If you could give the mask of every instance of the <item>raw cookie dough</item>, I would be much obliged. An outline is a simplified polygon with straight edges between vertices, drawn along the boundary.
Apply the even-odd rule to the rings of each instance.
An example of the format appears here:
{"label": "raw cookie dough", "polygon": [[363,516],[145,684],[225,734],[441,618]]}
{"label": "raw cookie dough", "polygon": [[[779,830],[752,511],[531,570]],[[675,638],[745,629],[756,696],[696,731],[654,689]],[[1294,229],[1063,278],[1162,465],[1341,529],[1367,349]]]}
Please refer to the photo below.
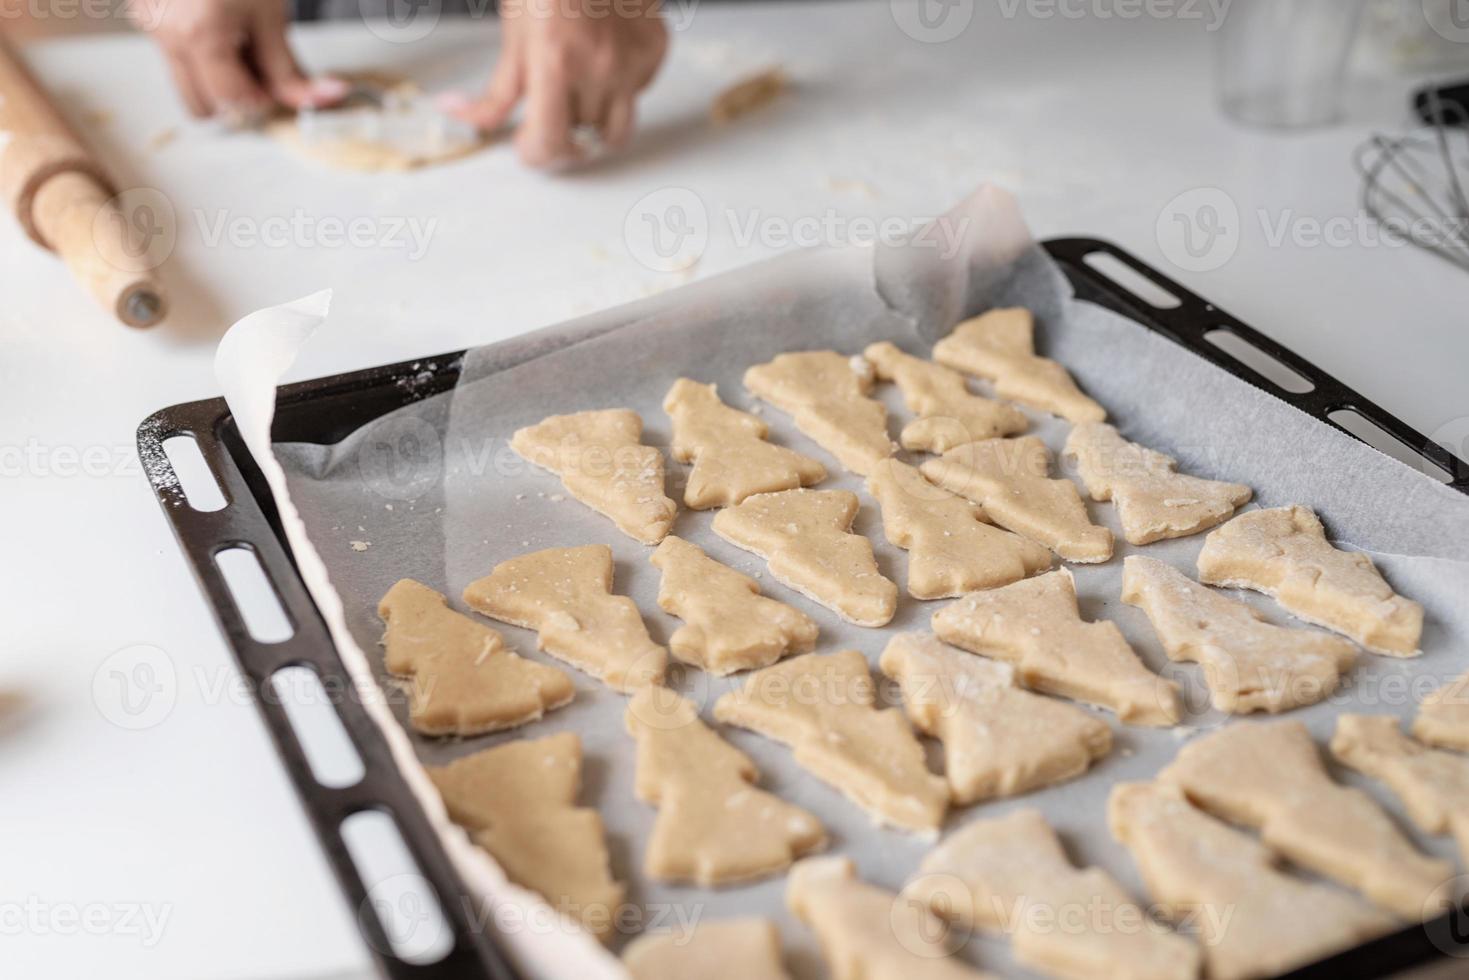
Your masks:
{"label": "raw cookie dough", "polygon": [[470,607],[491,618],[538,632],[538,648],[601,680],[614,689],[628,694],[644,685],[663,681],[667,652],[651,640],[635,603],[628,597],[612,594],[613,558],[607,545],[589,545],[571,548],[553,548],[523,555],[496,565],[490,575],[473,582],[464,590],[463,599]]}
{"label": "raw cookie dough", "polygon": [[1108,725],[1088,712],[1058,700],[1026,692],[1016,685],[1011,665],[966,653],[943,643],[927,632],[896,635],[887,645],[880,659],[881,673],[900,684],[906,712],[919,730],[943,742],[945,775],[956,803],[969,804],[992,798],[1018,795],[1076,777],[1111,750],[1112,734]]}
{"label": "raw cookie dough", "polygon": [[1201,967],[1201,951],[1194,942],[1153,922],[1119,884],[1101,868],[1076,869],[1068,859],[1054,830],[1038,810],[1023,809],[1001,818],[971,822],[938,845],[922,860],[917,877],[903,890],[903,897],[920,902],[938,915],[970,927],[1010,937],[1018,963],[1047,975],[1070,980],[1090,980],[1101,977],[1135,980],[1195,980]]}
{"label": "raw cookie dough", "polygon": [[1161,540],[1188,536],[1218,525],[1252,497],[1252,490],[1244,485],[1204,479],[1176,472],[1177,461],[1171,457],[1123,439],[1114,427],[1102,422],[1080,423],[1072,429],[1065,445],[1064,454],[1075,459],[1081,479],[1094,501],[1114,501],[1126,541],[1137,546]]}
{"label": "raw cookie dough", "polygon": [[1333,782],[1306,727],[1297,721],[1278,721],[1227,725],[1184,746],[1173,763],[1159,773],[1159,781],[1178,786],[1192,803],[1224,819],[1257,829],[1265,844],[1296,863],[1362,892],[1369,899],[1407,921],[1418,921],[1435,910],[1454,871],[1451,864],[1421,854],[1370,796],[1360,790]]}
{"label": "raw cookie dough", "polygon": [[512,881],[540,893],[550,905],[605,940],[612,938],[616,912],[624,897],[624,887],[612,879],[602,820],[595,809],[574,806],[579,789],[582,754],[578,735],[566,732],[535,740],[511,742],[468,755],[442,767],[427,767],[426,771],[443,798],[451,819],[470,832],[471,839],[495,858]]}
{"label": "raw cookie dough", "polygon": [[982,509],[961,497],[927,481],[917,469],[895,458],[881,461],[867,479],[867,490],[880,504],[885,534],[890,543],[909,551],[907,585],[909,595],[922,600],[959,596],[971,591],[1009,584],[1050,568],[1054,562],[1048,548],[984,522]]}
{"label": "raw cookie dough", "polygon": [[864,536],[849,531],[861,504],[852,492],[799,489],[752,496],[737,506],[718,511],[711,524],[713,532],[725,540],[765,559],[774,578],[857,625],[875,627],[886,625],[896,612],[897,586],[879,573],[871,544]]}
{"label": "raw cookie dough", "polygon": [[1428,748],[1403,733],[1396,717],[1347,714],[1338,717],[1335,733],[1330,744],[1334,756],[1345,765],[1384,782],[1403,803],[1414,823],[1425,833],[1439,835],[1449,833],[1453,835],[1464,860],[1469,861],[1469,756]]}
{"label": "raw cookie dough", "polygon": [[1181,712],[1177,685],[1149,671],[1136,655],[1116,625],[1108,620],[1086,623],[1080,617],[1073,577],[1068,569],[1062,569],[991,591],[973,593],[933,613],[932,627],[941,639],[967,650],[1014,664],[1021,683],[1032,689],[1081,701],[1114,711],[1123,722],[1154,726],[1177,725]]}
{"label": "raw cookie dough", "polygon": [[693,463],[683,498],[687,507],[699,510],[736,504],[753,494],[793,489],[818,483],[826,477],[825,467],[814,459],[766,441],[770,426],[757,416],[728,407],[719,398],[715,387],[680,378],[675,382],[664,399],[663,408],[673,422],[672,456],[681,463]]}
{"label": "raw cookie dough", "polygon": [[874,385],[870,365],[858,358],[853,359],[829,350],[780,354],[770,362],[747,369],[742,382],[751,393],[790,415],[798,429],[839,460],[845,468],[865,476],[877,462],[891,455],[894,447],[887,433],[885,406],[867,395]]}
{"label": "raw cookie dough", "polygon": [[791,746],[796,762],[867,810],[880,823],[912,831],[937,832],[950,800],[946,782],[927,770],[924,751],[900,710],[876,708],[876,692],[865,658],[854,649],[829,654],[807,654],[751,674],[742,689],[724,694],[715,704],[714,717],[721,722],[749,729]]}
{"label": "raw cookie dough", "polygon": [[959,324],[949,336],[939,341],[933,349],[933,358],[943,365],[992,381],[999,397],[1058,415],[1074,423],[1105,420],[1106,410],[1081,392],[1066,370],[1056,362],[1036,355],[1034,345],[1034,318],[1029,310],[1021,308],[995,309]]}
{"label": "raw cookie dough", "polygon": [[1278,712],[1319,702],[1336,689],[1343,673],[1351,669],[1357,657],[1356,647],[1347,640],[1318,631],[1272,625],[1252,607],[1195,582],[1164,562],[1141,556],[1125,558],[1122,601],[1143,609],[1171,660],[1192,661],[1201,664],[1214,709],[1241,714],[1257,711]]}
{"label": "raw cookie dough", "polygon": [[521,658],[507,648],[499,632],[449,608],[443,595],[413,580],[402,579],[381,600],[377,612],[387,626],[382,640],[387,671],[397,677],[411,677],[409,716],[414,728],[427,735],[475,735],[515,727],[541,718],[545,712],[568,704],[575,694],[571,680],[563,671]]}
{"label": "raw cookie dough", "polygon": [[1395,594],[1366,554],[1337,550],[1327,540],[1320,519],[1309,509],[1298,505],[1280,508],[1250,511],[1235,518],[1208,535],[1198,559],[1199,578],[1208,584],[1253,589],[1273,596],[1280,605],[1302,620],[1340,632],[1372,651],[1395,656],[1417,655],[1424,614],[1423,606]]}
{"label": "raw cookie dough", "polygon": [[766,919],[751,917],[698,922],[690,932],[665,932],[643,935],[631,942],[623,952],[622,960],[632,980],[790,980],[781,963],[780,937],[774,923]]}
{"label": "raw cookie dough", "polygon": [[1432,692],[1423,700],[1413,726],[1413,735],[1421,741],[1443,748],[1469,752],[1469,674],[1465,674]]}
{"label": "raw cookie dough", "polygon": [[1044,443],[1033,435],[1011,439],[989,439],[960,446],[922,464],[921,473],[931,481],[984,507],[987,517],[1000,526],[1048,546],[1065,560],[1081,563],[1106,562],[1113,553],[1113,537],[1109,529],[1093,525],[1077,487],[1070,480],[1049,478],[1050,454]]}
{"label": "raw cookie dough", "polygon": [[890,892],[859,880],[851,860],[841,857],[808,858],[794,866],[787,881],[786,900],[791,912],[816,934],[832,980],[982,980],[986,976],[951,958],[945,944],[949,934],[942,920],[918,902],[905,901]]}
{"label": "raw cookie dough", "polygon": [[412,81],[382,73],[336,73],[345,80],[377,91],[384,105],[360,105],[295,113],[270,120],[265,132],[298,153],[337,170],[356,172],[400,172],[453,161],[483,148],[490,140],[472,127],[440,112]]}
{"label": "raw cookie dough", "polygon": [[919,416],[903,428],[899,442],[907,450],[942,453],[956,446],[983,439],[1012,435],[1025,431],[1029,425],[1027,417],[1012,405],[980,397],[971,393],[963,376],[947,367],[907,354],[890,342],[879,342],[866,347],[864,357],[873,365],[879,379],[896,383],[908,409]]}
{"label": "raw cookie dough", "polygon": [[710,120],[717,124],[725,124],[764,107],[774,101],[790,87],[787,75],[780,67],[772,67],[734,84],[717,95],[710,108]]}
{"label": "raw cookie dough", "polygon": [[636,795],[659,810],[645,855],[644,870],[649,877],[664,881],[691,882],[706,887],[760,878],[785,870],[794,860],[826,845],[824,826],[812,814],[754,786],[759,774],[751,760],[702,723],[693,704],[667,688],[649,686],[632,697],[624,717],[627,729],[637,742]]}
{"label": "raw cookie dough", "polygon": [[613,521],[622,532],[647,545],[657,544],[666,536],[677,513],[677,503],[664,495],[664,464],[661,452],[641,444],[642,421],[635,412],[621,408],[551,416],[537,424],[517,430],[510,440],[511,449],[530,462],[559,476],[570,495]]}
{"label": "raw cookie dough", "polygon": [[811,652],[819,635],[816,623],[803,613],[785,604],[761,595],[756,581],[708,557],[698,546],[671,535],[653,553],[649,561],[663,572],[657,601],[661,609],[686,621],[669,639],[669,647],[674,656],[720,677],[741,670],[770,666],[786,654]]}
{"label": "raw cookie dough", "polygon": [[1169,918],[1190,922],[1201,938],[1209,980],[1248,980],[1279,975],[1395,929],[1394,921],[1354,896],[1326,885],[1310,883],[1277,870],[1274,854],[1254,839],[1194,809],[1176,788],[1154,783],[1123,783],[1112,788],[1107,817],[1112,836],[1131,852],[1152,899]]}

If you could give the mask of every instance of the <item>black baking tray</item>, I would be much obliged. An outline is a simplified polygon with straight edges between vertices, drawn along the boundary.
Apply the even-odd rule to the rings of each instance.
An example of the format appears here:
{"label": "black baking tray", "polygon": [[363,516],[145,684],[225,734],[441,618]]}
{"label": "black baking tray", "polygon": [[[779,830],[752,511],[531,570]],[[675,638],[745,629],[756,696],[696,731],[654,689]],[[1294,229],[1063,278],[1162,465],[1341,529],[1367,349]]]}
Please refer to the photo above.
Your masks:
{"label": "black baking tray", "polygon": [[[315,671],[327,691],[352,689],[325,624],[298,573],[264,479],[244,445],[223,398],[174,405],[150,416],[139,429],[138,444],[143,458],[159,462],[148,470],[154,491],[252,691],[275,746],[288,771],[381,974],[394,980],[510,980],[520,975],[463,899],[466,891],[420,807],[394,763],[380,731],[355,699],[343,698],[334,706],[362,761],[365,774],[355,785],[335,789],[318,783],[269,680],[276,671],[294,665]],[[1354,410],[1451,477],[1450,485],[1469,495],[1469,465],[1300,357],[1111,244],[1094,239],[1072,238],[1047,241],[1043,246],[1066,274],[1079,298],[1107,307],[1178,343],[1222,369],[1264,389],[1326,424],[1346,432],[1330,416],[1343,409]],[[334,443],[381,415],[456,386],[463,351],[288,385],[279,389],[272,437],[279,442]],[[434,890],[454,940],[448,954],[434,963],[408,963],[396,957],[340,834],[342,820],[368,809],[391,815],[422,874]],[[1469,956],[1469,910],[1456,910],[1440,919],[1395,933],[1290,974],[1292,978],[1382,977],[1445,955]],[[214,559],[220,552],[241,546],[254,552],[293,627],[293,636],[278,644],[253,640]],[[223,492],[227,505],[211,513],[192,509],[166,460],[161,443],[175,436],[193,437]],[[1283,390],[1205,338],[1222,328],[1281,362],[1313,385],[1304,395]],[[1179,301],[1162,309],[1137,296],[1088,262],[1101,254],[1121,262]]]}

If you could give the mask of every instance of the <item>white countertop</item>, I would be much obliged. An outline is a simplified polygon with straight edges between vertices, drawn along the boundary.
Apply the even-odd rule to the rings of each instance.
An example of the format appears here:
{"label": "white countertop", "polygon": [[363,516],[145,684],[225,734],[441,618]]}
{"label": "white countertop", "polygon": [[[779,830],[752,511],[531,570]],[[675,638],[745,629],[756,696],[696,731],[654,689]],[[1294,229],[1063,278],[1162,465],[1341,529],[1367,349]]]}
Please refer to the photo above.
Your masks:
{"label": "white countertop", "polygon": [[[946,44],[919,43],[899,31],[887,3],[696,8],[642,109],[643,132],[628,157],[570,177],[525,172],[504,145],[440,170],[393,176],[341,175],[301,162],[265,139],[182,122],[160,59],[144,39],[116,36],[49,42],[29,50],[36,72],[92,131],[123,184],[157,188],[171,201],[181,231],[168,269],[179,315],[155,332],[128,332],[93,308],[53,257],[36,249],[6,220],[0,231],[0,445],[4,514],[0,521],[0,688],[23,692],[30,704],[0,735],[0,934],[7,971],[15,976],[274,977],[365,973],[369,962],[254,709],[233,684],[233,665],[131,454],[136,424],[157,407],[217,393],[210,362],[219,333],[243,313],[329,286],[336,290],[331,324],[294,372],[307,377],[483,343],[774,254],[777,241],[738,242],[753,217],[761,227],[843,225],[827,216],[933,216],[988,179],[1015,190],[1039,237],[1074,233],[1112,239],[1359,389],[1422,431],[1462,439],[1469,421],[1469,332],[1463,319],[1469,276],[1408,247],[1269,241],[1275,222],[1355,217],[1358,185],[1349,154],[1371,129],[1405,126],[1407,79],[1381,81],[1343,128],[1287,136],[1238,130],[1214,110],[1209,35],[1200,21],[1005,17],[1009,5],[980,4],[964,33]],[[394,67],[434,87],[483,79],[498,39],[493,24],[444,26],[413,45],[388,43],[358,25],[317,26],[297,34],[303,56],[313,67]],[[1237,253],[1212,271],[1192,273],[1171,265],[1155,231],[1179,194],[1206,186],[1223,190],[1240,210]],[[637,201],[667,187],[692,190],[708,219],[709,245],[693,269],[662,274],[638,263]],[[138,643],[160,647],[176,670],[173,708],[153,727],[134,731],[112,724],[107,657]],[[703,121],[711,95],[746,70],[783,64],[797,91],[761,115],[718,130]],[[340,247],[323,221],[366,217],[372,238],[401,243],[397,225],[430,231],[426,247]],[[249,239],[294,223],[294,248]],[[179,125],[175,141],[150,150],[155,133]]]}

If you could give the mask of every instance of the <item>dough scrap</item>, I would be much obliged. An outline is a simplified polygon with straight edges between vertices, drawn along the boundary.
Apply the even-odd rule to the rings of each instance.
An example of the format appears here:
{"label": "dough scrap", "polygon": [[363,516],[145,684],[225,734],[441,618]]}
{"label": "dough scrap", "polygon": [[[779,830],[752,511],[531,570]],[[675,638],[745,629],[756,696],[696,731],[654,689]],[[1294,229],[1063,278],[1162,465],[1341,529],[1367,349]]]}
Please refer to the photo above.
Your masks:
{"label": "dough scrap", "polygon": [[919,416],[903,428],[898,441],[907,450],[942,453],[959,445],[988,438],[1013,435],[1024,431],[1030,426],[1027,417],[1012,405],[971,394],[963,376],[947,367],[907,354],[890,342],[880,342],[867,346],[863,356],[873,365],[879,379],[896,383],[908,409]]}
{"label": "dough scrap", "polygon": [[947,783],[927,769],[924,750],[900,710],[876,708],[876,692],[865,658],[858,651],[848,650],[830,654],[806,654],[751,674],[742,689],[723,694],[713,707],[716,720],[751,730],[790,746],[796,762],[867,810],[880,823],[912,831],[937,831],[950,801]]}
{"label": "dough scrap", "polygon": [[711,522],[712,531],[723,539],[765,559],[774,578],[856,625],[874,627],[886,625],[896,612],[897,586],[879,573],[871,544],[866,537],[849,531],[861,505],[854,492],[798,489],[752,496],[736,506],[719,511]]}
{"label": "dough scrap", "polygon": [[781,67],[772,67],[739,81],[719,93],[710,106],[710,120],[716,124],[726,124],[764,107],[773,102],[790,88],[788,76]]}
{"label": "dough scrap", "polygon": [[697,922],[690,932],[662,932],[640,936],[628,945],[621,957],[632,980],[790,980],[782,964],[779,932],[774,923],[766,919],[752,917]]}
{"label": "dough scrap", "polygon": [[946,777],[954,802],[968,805],[986,799],[1018,795],[1076,777],[1112,749],[1111,727],[1082,709],[1018,688],[1011,665],[965,653],[945,644],[929,633],[898,634],[887,644],[879,664],[884,675],[900,684],[906,713],[919,730],[943,742]]}
{"label": "dough scrap", "polygon": [[1391,931],[1395,922],[1355,896],[1327,885],[1311,883],[1279,871],[1273,854],[1259,842],[1192,807],[1177,788],[1157,783],[1124,783],[1113,787],[1107,808],[1111,835],[1131,852],[1151,897],[1171,919],[1191,921],[1201,940],[1210,980],[1245,980],[1282,974]]}
{"label": "dough scrap", "polygon": [[664,461],[658,450],[641,444],[642,422],[637,413],[623,408],[550,416],[538,424],[515,431],[509,446],[524,459],[559,476],[569,494],[613,521],[621,531],[643,544],[656,545],[666,536],[676,515],[678,505],[664,494]]}
{"label": "dough scrap", "polygon": [[472,840],[495,858],[511,880],[542,895],[556,909],[576,920],[605,941],[612,936],[616,913],[624,897],[624,887],[612,878],[602,821],[595,809],[575,806],[582,760],[581,743],[576,733],[566,732],[539,739],[510,742],[465,756],[445,766],[425,768],[443,798],[451,819],[469,831]]}
{"label": "dough scrap", "polygon": [[1469,672],[1432,692],[1423,700],[1413,726],[1413,734],[1420,741],[1443,748],[1469,752]]}
{"label": "dough scrap", "polygon": [[663,572],[657,601],[661,609],[686,621],[670,638],[669,647],[675,657],[721,677],[737,671],[768,666],[788,654],[813,651],[818,635],[818,625],[800,610],[761,595],[756,581],[707,556],[698,546],[671,535],[650,555],[650,562]]}
{"label": "dough scrap", "polygon": [[1068,437],[1064,452],[1075,459],[1081,479],[1094,501],[1114,501],[1126,541],[1139,546],[1160,540],[1189,536],[1219,524],[1252,498],[1252,490],[1244,485],[1204,479],[1176,472],[1177,462],[1173,458],[1123,439],[1114,427],[1100,421],[1076,425]]}
{"label": "dough scrap", "polygon": [[754,786],[759,773],[751,760],[702,723],[693,704],[665,687],[647,687],[633,696],[625,713],[626,728],[637,741],[636,791],[638,798],[659,808],[645,857],[644,872],[656,880],[692,882],[704,887],[764,877],[785,870],[795,859],[825,846],[826,836],[821,822],[812,814]]}
{"label": "dough scrap", "polygon": [[1055,361],[1035,355],[1033,314],[1025,308],[994,309],[981,316],[962,322],[933,348],[933,358],[941,364],[992,381],[999,397],[1058,415],[1074,423],[1105,420],[1106,412],[1100,405],[1082,393],[1064,367]]}
{"label": "dough scrap", "polygon": [[798,429],[835,457],[846,469],[865,476],[877,462],[891,455],[894,447],[887,433],[885,406],[867,395],[874,385],[870,371],[855,370],[852,359],[832,351],[812,351],[780,354],[770,362],[749,368],[742,379],[747,390],[790,415]]}
{"label": "dough scrap", "polygon": [[948,934],[943,922],[921,903],[906,901],[883,889],[859,880],[852,862],[843,856],[805,859],[794,866],[787,881],[786,900],[791,912],[816,934],[832,980],[982,980],[987,976],[950,957],[945,941]]}
{"label": "dough scrap", "polygon": [[766,441],[769,430],[767,423],[754,415],[726,406],[719,398],[715,387],[680,378],[673,384],[662,404],[673,423],[672,456],[681,463],[693,463],[684,495],[685,506],[698,510],[737,504],[753,494],[799,488],[821,482],[826,476],[826,469],[819,461]]}
{"label": "dough scrap", "polygon": [[471,608],[494,619],[538,632],[538,648],[597,678],[615,690],[629,693],[644,685],[662,683],[667,657],[665,649],[651,641],[636,604],[628,597],[612,594],[613,558],[607,545],[589,545],[570,548],[553,548],[527,554],[497,564],[489,575],[473,582],[464,590],[463,599]]}
{"label": "dough scrap", "polygon": [[1081,563],[1107,562],[1113,552],[1112,531],[1093,524],[1076,485],[1069,480],[1049,478],[1050,452],[1038,437],[1024,436],[1013,439],[990,439],[959,446],[921,465],[921,473],[939,486],[983,506],[987,517],[1002,527],[1046,545],[1065,560]]}
{"label": "dough scrap", "polygon": [[1330,748],[1337,759],[1347,766],[1384,782],[1403,803],[1414,823],[1426,834],[1452,834],[1464,859],[1469,861],[1469,757],[1427,747],[1404,734],[1396,717],[1347,714],[1338,717]]}
{"label": "dough scrap", "polygon": [[1198,559],[1199,576],[1207,584],[1253,589],[1271,595],[1284,608],[1302,620],[1342,633],[1374,652],[1397,656],[1415,656],[1418,652],[1424,612],[1422,605],[1395,594],[1366,554],[1338,550],[1328,542],[1321,521],[1310,509],[1298,506],[1250,511],[1237,517],[1208,535]]}
{"label": "dough scrap", "polygon": [[938,915],[970,927],[1010,937],[1018,963],[1050,976],[1078,980],[1100,977],[1124,977],[1139,980],[1194,980],[1199,974],[1202,952],[1194,942],[1151,920],[1117,881],[1101,868],[1076,869],[1068,859],[1056,833],[1038,810],[1022,809],[1002,818],[972,822],[934,848],[922,861],[918,876],[903,890],[903,897],[918,901]]}
{"label": "dough scrap", "polygon": [[521,658],[506,647],[499,632],[449,608],[444,595],[411,579],[400,580],[385,594],[377,609],[386,626],[383,641],[387,671],[397,677],[411,677],[409,716],[415,730],[430,735],[476,735],[515,727],[541,718],[544,713],[571,702],[575,687],[564,671]]}
{"label": "dough scrap", "polygon": [[971,591],[1009,584],[1051,567],[1054,561],[1048,548],[984,522],[982,510],[965,499],[927,481],[917,469],[895,458],[881,461],[867,479],[867,490],[880,504],[885,534],[890,543],[909,551],[907,590],[916,599],[933,599],[959,596]]}
{"label": "dough scrap", "polygon": [[975,592],[933,613],[932,626],[940,638],[965,650],[1005,661],[1015,666],[1021,683],[1035,690],[1062,696],[1112,710],[1125,722],[1156,727],[1177,725],[1181,715],[1178,686],[1148,670],[1112,621],[1084,622],[1080,617],[1073,577],[1068,569],[1062,569],[991,591]]}
{"label": "dough scrap", "polygon": [[1275,713],[1320,702],[1338,687],[1342,675],[1356,662],[1357,648],[1345,639],[1308,629],[1286,628],[1271,624],[1254,608],[1194,582],[1166,563],[1142,556],[1129,556],[1125,559],[1122,601],[1144,610],[1170,659],[1200,663],[1216,710],[1241,714],[1259,711]]}
{"label": "dough scrap", "polygon": [[1432,902],[1435,910],[1453,873],[1452,865],[1420,853],[1372,798],[1360,790],[1333,782],[1306,727],[1295,720],[1229,725],[1187,744],[1157,778],[1180,788],[1191,802],[1223,819],[1257,829],[1265,844],[1296,863],[1362,892],[1370,900],[1408,921],[1421,921]]}

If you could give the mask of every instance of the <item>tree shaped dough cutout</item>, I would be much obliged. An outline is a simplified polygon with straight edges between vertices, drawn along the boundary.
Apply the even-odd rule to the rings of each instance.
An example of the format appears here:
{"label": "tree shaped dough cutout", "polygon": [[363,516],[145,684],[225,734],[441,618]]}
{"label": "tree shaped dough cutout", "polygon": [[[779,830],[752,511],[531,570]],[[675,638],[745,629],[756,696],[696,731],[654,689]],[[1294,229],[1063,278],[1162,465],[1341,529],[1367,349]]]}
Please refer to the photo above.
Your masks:
{"label": "tree shaped dough cutout", "polygon": [[832,654],[806,654],[749,675],[742,689],[725,694],[716,702],[714,713],[717,720],[755,731],[792,747],[796,762],[867,810],[879,822],[905,830],[933,832],[940,826],[950,797],[945,781],[928,771],[923,750],[900,710],[876,708],[876,692],[865,658],[857,651],[848,650]]}
{"label": "tree shaped dough cutout", "polygon": [[1192,581],[1171,566],[1151,558],[1130,555],[1125,559],[1122,600],[1144,610],[1168,656],[1174,660],[1200,663],[1216,710],[1241,714],[1257,711],[1279,712],[1319,702],[1336,690],[1344,673],[1354,665],[1358,651],[1348,640],[1313,630],[1285,628],[1271,624],[1254,608]]}
{"label": "tree shaped dough cutout", "polygon": [[1033,435],[1011,439],[989,439],[960,446],[922,464],[921,471],[930,481],[983,507],[988,518],[1000,526],[1047,546],[1065,560],[1081,563],[1105,562],[1112,556],[1113,540],[1109,529],[1093,525],[1077,487],[1070,480],[1049,478],[1050,454],[1044,443]]}
{"label": "tree shaped dough cutout", "polygon": [[1011,532],[997,528],[983,520],[983,510],[963,498],[929,482],[916,468],[895,459],[883,460],[867,478],[867,490],[880,505],[885,534],[890,543],[909,551],[907,587],[910,596],[923,600],[959,596],[975,590],[1006,585],[1052,567],[1053,557],[1047,548]]}
{"label": "tree shaped dough cutout", "polygon": [[499,632],[449,608],[443,595],[413,580],[402,579],[382,598],[377,611],[386,625],[383,641],[387,671],[397,677],[411,678],[409,716],[415,729],[429,735],[476,735],[515,727],[541,718],[544,713],[569,703],[575,694],[572,682],[563,671],[521,658],[507,648]]}
{"label": "tree shaped dough cutout", "polygon": [[825,846],[826,836],[822,825],[812,814],[752,785],[759,775],[751,760],[704,725],[692,703],[666,688],[648,687],[633,696],[624,718],[629,732],[637,741],[637,797],[659,808],[645,857],[644,870],[649,876],[662,881],[687,881],[706,887],[764,877],[784,870],[797,858]]}
{"label": "tree shaped dough cutout", "polygon": [[896,612],[897,586],[880,574],[870,541],[849,531],[861,504],[851,491],[824,491],[800,489],[752,496],[737,506],[719,511],[712,520],[712,530],[720,537],[765,559],[774,578],[857,625],[875,627],[887,624]]}
{"label": "tree shaped dough cutout", "polygon": [[903,428],[899,440],[902,447],[911,451],[941,453],[960,445],[983,439],[1015,435],[1029,428],[1028,418],[1012,405],[987,399],[971,393],[963,376],[948,367],[907,354],[890,342],[880,342],[867,346],[863,355],[873,366],[879,379],[896,383],[907,407],[918,417]]}
{"label": "tree shaped dough cutout", "polygon": [[686,621],[671,637],[668,646],[675,657],[718,676],[770,665],[787,654],[808,652],[814,649],[819,630],[815,622],[795,608],[761,595],[754,580],[707,556],[698,546],[672,535],[655,550],[649,561],[663,572],[657,601],[661,609]]}
{"label": "tree shaped dough cutout", "polygon": [[770,426],[757,416],[728,407],[719,398],[715,387],[681,378],[674,383],[662,404],[673,423],[672,456],[680,462],[693,464],[684,493],[684,503],[692,509],[700,510],[737,504],[753,494],[799,488],[821,482],[826,476],[825,467],[819,461],[767,441]]}
{"label": "tree shaped dough cutout", "polygon": [[1065,446],[1066,455],[1075,459],[1081,479],[1094,500],[1114,502],[1127,542],[1141,546],[1160,540],[1189,536],[1219,524],[1252,498],[1252,490],[1245,485],[1208,480],[1177,472],[1175,459],[1123,439],[1114,427],[1100,422],[1079,424],[1072,429]]}
{"label": "tree shaped dough cutout", "polygon": [[995,309],[960,324],[934,347],[933,356],[940,364],[991,381],[999,397],[1060,416],[1074,423],[1105,420],[1105,410],[1080,390],[1065,368],[1056,362],[1036,355],[1034,340],[1034,318],[1030,311],[1022,308]]}
{"label": "tree shaped dough cutout", "polygon": [[747,390],[791,416],[798,429],[835,457],[848,470],[865,476],[878,461],[891,455],[894,446],[887,433],[885,406],[867,395],[874,383],[869,365],[829,350],[780,354],[770,362],[749,368],[742,379]]}
{"label": "tree shaped dough cutout", "polygon": [[559,476],[570,495],[613,521],[621,531],[643,544],[657,544],[670,531],[678,505],[664,494],[664,461],[659,450],[641,444],[642,420],[635,412],[623,408],[552,416],[535,425],[516,430],[510,441],[511,448],[524,459]]}
{"label": "tree shaped dough cutout", "polygon": [[497,564],[490,575],[473,582],[464,590],[463,599],[473,609],[495,619],[538,632],[538,648],[599,679],[615,690],[629,692],[649,683],[661,683],[666,668],[666,650],[651,640],[635,603],[629,597],[612,594],[613,562],[611,550],[603,544],[568,548],[552,548],[528,554]]}
{"label": "tree shaped dough cutout", "polygon": [[535,740],[511,742],[468,755],[442,767],[428,767],[426,771],[443,798],[451,819],[468,830],[473,841],[493,856],[511,880],[540,894],[556,910],[577,920],[605,941],[609,938],[625,889],[612,878],[602,822],[595,809],[577,807],[582,756],[578,735],[567,732]]}
{"label": "tree shaped dough cutout", "polygon": [[1116,713],[1123,722],[1155,726],[1177,725],[1181,712],[1177,685],[1149,671],[1128,644],[1118,627],[1110,621],[1085,622],[1080,617],[1073,577],[1065,568],[991,591],[973,593],[934,613],[931,626],[941,639],[969,651],[1012,663],[1022,684],[1030,688],[1103,707]]}

